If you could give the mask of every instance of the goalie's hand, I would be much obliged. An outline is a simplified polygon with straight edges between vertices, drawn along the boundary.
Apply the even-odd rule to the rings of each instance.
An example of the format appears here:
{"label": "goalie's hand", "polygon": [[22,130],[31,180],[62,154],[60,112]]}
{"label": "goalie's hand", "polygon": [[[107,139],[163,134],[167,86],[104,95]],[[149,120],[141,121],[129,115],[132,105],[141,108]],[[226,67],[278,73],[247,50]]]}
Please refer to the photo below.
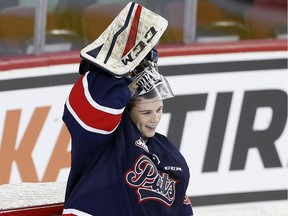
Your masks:
{"label": "goalie's hand", "polygon": [[91,70],[91,63],[90,63],[87,61],[83,59],[82,59],[80,63],[78,71],[80,75],[82,75]]}

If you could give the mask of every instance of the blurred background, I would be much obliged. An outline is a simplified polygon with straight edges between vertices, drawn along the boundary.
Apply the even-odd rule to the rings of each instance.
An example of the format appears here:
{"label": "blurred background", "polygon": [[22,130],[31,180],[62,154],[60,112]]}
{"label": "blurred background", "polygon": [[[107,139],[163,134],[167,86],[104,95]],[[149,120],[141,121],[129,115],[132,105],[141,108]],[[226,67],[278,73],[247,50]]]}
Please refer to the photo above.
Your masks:
{"label": "blurred background", "polygon": [[[0,0],[0,55],[21,55],[26,54],[75,50],[79,49],[96,39],[121,10],[128,2],[127,0],[21,0]],[[287,0],[159,0],[155,1],[149,0],[141,0],[136,2],[141,4],[166,18],[169,22],[169,26],[159,44],[187,44],[203,42],[205,43],[265,39],[283,39],[287,38]]]}

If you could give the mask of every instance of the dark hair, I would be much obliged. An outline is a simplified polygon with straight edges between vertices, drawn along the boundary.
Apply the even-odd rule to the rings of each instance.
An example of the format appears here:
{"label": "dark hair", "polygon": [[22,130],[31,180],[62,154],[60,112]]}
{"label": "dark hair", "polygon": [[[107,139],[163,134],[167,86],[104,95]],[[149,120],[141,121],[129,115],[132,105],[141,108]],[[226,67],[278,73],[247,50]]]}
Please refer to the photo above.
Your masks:
{"label": "dark hair", "polygon": [[137,97],[130,100],[128,104],[126,106],[125,110],[128,112],[132,111],[131,110],[135,105],[135,101],[136,101],[138,97],[143,97],[145,99],[151,99],[157,96],[157,92],[156,92],[152,90],[152,91],[149,92],[143,95]]}
{"label": "dark hair", "polygon": [[130,101],[125,108],[125,109],[124,113],[126,111],[128,114],[130,112],[135,105],[135,104]]}

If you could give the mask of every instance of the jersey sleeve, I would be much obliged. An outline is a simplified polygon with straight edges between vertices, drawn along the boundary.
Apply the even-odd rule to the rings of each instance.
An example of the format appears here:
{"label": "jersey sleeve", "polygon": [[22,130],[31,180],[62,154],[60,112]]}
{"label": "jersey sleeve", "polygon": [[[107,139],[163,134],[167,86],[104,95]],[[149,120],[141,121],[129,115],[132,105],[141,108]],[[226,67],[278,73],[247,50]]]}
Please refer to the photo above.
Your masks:
{"label": "jersey sleeve", "polygon": [[193,214],[192,205],[188,196],[187,195],[184,197],[183,206],[182,212],[181,216],[193,216]]}
{"label": "jersey sleeve", "polygon": [[[69,111],[69,112],[82,128],[92,133],[105,134],[110,134],[117,128],[126,105],[129,101],[131,96],[128,86],[128,81],[123,78],[117,78],[100,69],[97,71],[86,72],[74,85],[66,102],[66,107]],[[62,119],[66,119],[64,115]]]}

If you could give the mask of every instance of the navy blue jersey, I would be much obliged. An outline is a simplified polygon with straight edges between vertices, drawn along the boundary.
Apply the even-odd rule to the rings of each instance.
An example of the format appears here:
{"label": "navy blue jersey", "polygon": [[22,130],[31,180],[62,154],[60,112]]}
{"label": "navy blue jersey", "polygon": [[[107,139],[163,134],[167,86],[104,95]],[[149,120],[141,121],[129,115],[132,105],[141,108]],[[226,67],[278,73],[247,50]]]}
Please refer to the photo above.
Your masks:
{"label": "navy blue jersey", "polygon": [[132,121],[124,109],[131,97],[128,85],[130,80],[123,78],[117,78],[100,70],[87,72],[74,85],[65,105],[63,119],[71,135],[72,149],[71,169],[67,184],[63,215],[124,216],[189,216],[193,215],[190,201],[185,195],[189,180],[189,169],[183,157],[174,145],[164,136],[158,133],[152,138],[146,140]]}

